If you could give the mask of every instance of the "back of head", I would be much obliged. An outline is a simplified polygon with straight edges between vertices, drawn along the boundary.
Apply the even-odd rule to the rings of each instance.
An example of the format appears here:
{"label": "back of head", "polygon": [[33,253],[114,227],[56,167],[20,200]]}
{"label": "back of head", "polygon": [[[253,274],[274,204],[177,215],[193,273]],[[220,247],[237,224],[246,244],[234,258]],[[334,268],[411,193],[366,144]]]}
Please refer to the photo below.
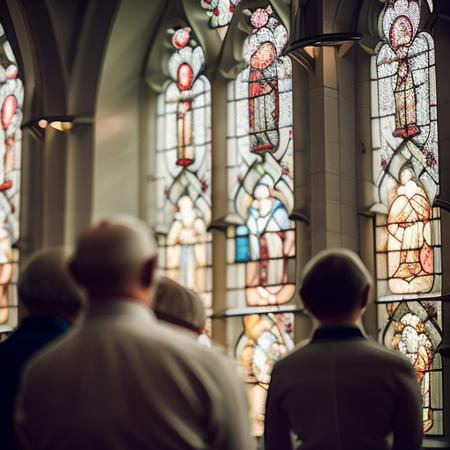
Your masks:
{"label": "back of head", "polygon": [[79,237],[76,248],[70,262],[70,270],[77,281],[89,291],[93,289],[104,292],[111,292],[122,286],[135,276],[136,272],[143,263],[153,259],[156,254],[156,247],[149,228],[143,221],[131,216],[122,216],[118,215],[100,220]]}
{"label": "back of head", "polygon": [[191,330],[200,334],[204,328],[206,319],[204,304],[200,297],[194,292],[185,288],[176,282],[166,277],[162,277],[159,281],[153,300],[153,310],[158,318],[174,324]]}
{"label": "back of head", "polygon": [[306,306],[318,320],[339,320],[346,317],[355,311],[361,306],[363,293],[372,283],[370,274],[356,253],[346,249],[330,249],[319,253],[309,261],[304,270],[300,293]]}
{"label": "back of head", "polygon": [[62,317],[72,320],[78,315],[84,303],[84,296],[81,290],[77,286],[67,271],[65,259],[62,250],[56,249],[48,249],[35,254],[24,268],[19,278],[18,285],[18,291],[20,299],[31,314],[48,315],[53,315]]}

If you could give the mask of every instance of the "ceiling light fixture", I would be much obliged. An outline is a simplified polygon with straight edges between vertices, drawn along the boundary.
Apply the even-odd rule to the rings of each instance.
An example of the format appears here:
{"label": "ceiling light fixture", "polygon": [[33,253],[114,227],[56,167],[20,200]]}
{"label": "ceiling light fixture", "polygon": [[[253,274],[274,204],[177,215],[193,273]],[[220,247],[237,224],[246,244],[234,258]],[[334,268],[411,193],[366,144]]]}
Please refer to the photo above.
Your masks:
{"label": "ceiling light fixture", "polygon": [[339,33],[331,33],[316,35],[305,38],[295,40],[285,49],[284,54],[290,56],[308,69],[314,69],[315,50],[316,48],[325,47],[336,47],[338,50],[338,56],[341,57],[350,49],[353,44],[362,38],[362,34],[355,32],[343,32]]}

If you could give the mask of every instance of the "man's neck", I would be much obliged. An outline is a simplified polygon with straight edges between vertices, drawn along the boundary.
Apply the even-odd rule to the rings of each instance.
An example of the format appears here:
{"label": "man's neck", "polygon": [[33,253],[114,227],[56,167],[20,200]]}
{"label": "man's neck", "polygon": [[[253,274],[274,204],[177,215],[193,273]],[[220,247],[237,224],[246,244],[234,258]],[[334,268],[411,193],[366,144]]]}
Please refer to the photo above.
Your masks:
{"label": "man's neck", "polygon": [[354,327],[358,327],[359,324],[353,321],[320,321],[319,323],[319,327],[324,328],[341,328]]}
{"label": "man's neck", "polygon": [[320,327],[326,327],[328,328],[333,327],[337,328],[352,327],[360,327],[362,324],[362,320],[361,311],[357,310],[350,314],[337,318],[328,319],[322,320],[318,320]]}
{"label": "man's neck", "polygon": [[320,320],[318,322],[318,326],[324,328],[335,328],[358,327],[362,327],[362,319],[360,315],[357,316],[354,316],[340,319]]}

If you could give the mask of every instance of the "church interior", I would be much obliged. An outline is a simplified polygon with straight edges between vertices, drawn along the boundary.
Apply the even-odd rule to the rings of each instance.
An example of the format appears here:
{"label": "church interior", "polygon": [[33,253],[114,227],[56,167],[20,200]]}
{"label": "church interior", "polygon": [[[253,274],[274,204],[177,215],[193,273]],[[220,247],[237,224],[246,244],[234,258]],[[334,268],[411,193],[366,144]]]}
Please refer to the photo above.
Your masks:
{"label": "church interior", "polygon": [[21,265],[38,249],[56,245],[71,250],[78,235],[95,219],[112,214],[129,214],[144,219],[155,233],[160,271],[201,294],[209,318],[204,332],[240,363],[248,387],[253,435],[263,435],[265,401],[272,365],[309,334],[314,324],[299,299],[298,282],[307,260],[321,250],[340,247],[357,251],[375,281],[364,320],[365,331],[378,342],[407,356],[415,369],[423,400],[424,448],[450,448],[450,357],[450,306],[450,112],[450,2],[446,0],[4,0],[0,2],[0,101],[1,107],[0,166],[0,278],[0,334],[5,337],[16,328],[24,313],[17,297],[16,284]]}

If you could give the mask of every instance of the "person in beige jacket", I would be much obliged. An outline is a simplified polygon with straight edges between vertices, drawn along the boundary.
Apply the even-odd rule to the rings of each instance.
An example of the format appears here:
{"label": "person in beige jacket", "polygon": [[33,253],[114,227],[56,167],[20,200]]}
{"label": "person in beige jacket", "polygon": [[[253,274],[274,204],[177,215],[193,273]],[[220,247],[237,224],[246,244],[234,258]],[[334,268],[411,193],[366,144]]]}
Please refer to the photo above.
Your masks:
{"label": "person in beige jacket", "polygon": [[357,255],[347,250],[329,250],[319,254],[306,266],[300,291],[305,306],[320,323],[311,340],[302,343],[290,354],[276,364],[274,368],[268,394],[265,423],[265,450],[383,450],[420,450],[422,440],[422,415],[420,389],[410,362],[399,354],[387,349],[367,338],[359,323],[368,301],[371,282],[370,275]]}
{"label": "person in beige jacket", "polygon": [[156,263],[155,246],[146,225],[136,219],[123,217],[102,221],[82,235],[70,263],[70,269],[75,278],[87,291],[91,304],[84,322],[57,343],[31,361],[24,373],[16,409],[16,429],[21,448],[25,450],[250,450],[255,446],[249,432],[248,410],[244,386],[235,370],[233,362],[177,332],[157,322],[149,307]]}

